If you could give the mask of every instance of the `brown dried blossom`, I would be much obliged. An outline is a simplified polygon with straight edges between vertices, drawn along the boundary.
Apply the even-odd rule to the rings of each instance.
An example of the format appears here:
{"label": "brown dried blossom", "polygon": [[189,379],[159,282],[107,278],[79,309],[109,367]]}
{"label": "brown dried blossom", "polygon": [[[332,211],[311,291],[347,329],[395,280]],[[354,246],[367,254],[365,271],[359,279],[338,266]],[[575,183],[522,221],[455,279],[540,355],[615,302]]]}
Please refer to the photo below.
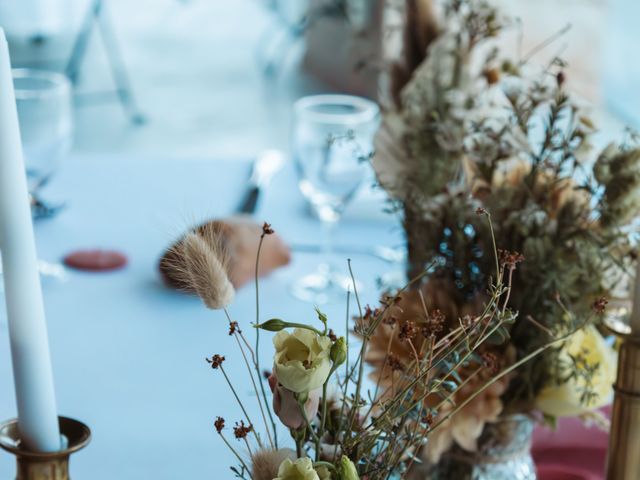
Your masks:
{"label": "brown dried blossom", "polygon": [[500,78],[500,70],[497,68],[489,68],[483,71],[483,75],[489,85],[493,85],[499,82]]}
{"label": "brown dried blossom", "polygon": [[562,86],[565,82],[566,80],[566,73],[565,75],[564,71],[559,71],[556,76],[556,79],[558,86]]}
{"label": "brown dried blossom", "polygon": [[335,342],[337,339],[337,337],[333,329],[329,329],[328,336],[331,340],[333,342]]}
{"label": "brown dried blossom", "polygon": [[264,222],[262,228],[262,234],[263,238],[265,235],[270,235],[274,233],[274,231],[270,223]]}
{"label": "brown dried blossom", "polygon": [[415,323],[411,321],[407,321],[400,326],[398,337],[401,341],[407,340],[411,340],[415,338],[418,332],[418,330]]}
{"label": "brown dried blossom", "polygon": [[422,423],[423,423],[429,426],[429,427],[432,426],[435,420],[433,414],[430,412],[429,412],[424,415],[423,415],[421,419]]}
{"label": "brown dried blossom", "polygon": [[210,364],[213,369],[218,369],[222,364],[225,360],[225,357],[221,355],[217,354],[216,354],[211,357],[211,359],[207,358],[206,361]]}
{"label": "brown dried blossom", "polygon": [[[433,332],[438,333],[444,329],[444,325],[446,321],[446,317],[444,313],[439,309],[434,309],[429,316],[428,321],[430,327]],[[470,317],[467,314],[466,317]]]}
{"label": "brown dried blossom", "polygon": [[379,315],[380,311],[379,309],[373,309],[368,305],[366,305],[363,317],[363,320],[368,321],[374,319]]}
{"label": "brown dried blossom", "polygon": [[422,336],[428,339],[435,336],[443,331],[445,326],[446,318],[443,312],[439,309],[434,309],[430,314],[423,325],[421,330]]}
{"label": "brown dried blossom", "polygon": [[592,309],[598,314],[603,314],[605,310],[608,303],[608,301],[606,297],[600,297],[593,302]]}
{"label": "brown dried blossom", "polygon": [[495,375],[499,372],[500,368],[500,361],[497,355],[491,352],[485,352],[481,355],[482,359],[483,365],[490,375]]}
{"label": "brown dried blossom", "polygon": [[214,422],[214,426],[218,434],[219,433],[220,434],[224,428],[225,424],[225,421],[223,417],[218,416]]}
{"label": "brown dried blossom", "polygon": [[237,332],[241,334],[241,330],[240,329],[237,321],[233,321],[229,323],[229,334],[230,336]]}
{"label": "brown dried blossom", "polygon": [[523,255],[516,251],[511,251],[500,249],[498,249],[498,253],[500,265],[510,270],[514,270],[516,268],[517,264],[523,262],[525,258]]}
{"label": "brown dried blossom", "polygon": [[394,371],[402,371],[405,369],[404,368],[400,360],[397,356],[393,354],[389,354],[387,359],[387,363],[390,368]]}
{"label": "brown dried blossom", "polygon": [[253,431],[253,426],[250,422],[247,426],[242,419],[238,423],[237,421],[233,429],[234,433],[236,439],[242,439],[246,438],[251,431]]}

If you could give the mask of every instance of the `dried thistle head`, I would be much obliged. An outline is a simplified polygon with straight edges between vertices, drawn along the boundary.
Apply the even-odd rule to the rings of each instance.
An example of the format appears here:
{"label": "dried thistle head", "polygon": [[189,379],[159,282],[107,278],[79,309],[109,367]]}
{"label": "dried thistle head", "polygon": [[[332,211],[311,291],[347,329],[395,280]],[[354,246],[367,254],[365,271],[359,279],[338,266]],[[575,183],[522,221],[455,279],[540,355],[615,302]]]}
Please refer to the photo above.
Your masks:
{"label": "dried thistle head", "polygon": [[272,449],[261,449],[254,453],[251,459],[251,478],[255,480],[271,480],[278,477],[278,470],[281,463],[286,459],[296,460],[295,453],[289,449],[280,449],[276,450]]}
{"label": "dried thistle head", "polygon": [[220,242],[215,236],[215,232],[211,230],[204,234],[190,233],[186,235],[179,247],[181,258],[184,263],[184,278],[189,286],[202,300],[209,309],[221,309],[229,305],[233,300],[235,291],[229,279],[227,268],[228,261]]}

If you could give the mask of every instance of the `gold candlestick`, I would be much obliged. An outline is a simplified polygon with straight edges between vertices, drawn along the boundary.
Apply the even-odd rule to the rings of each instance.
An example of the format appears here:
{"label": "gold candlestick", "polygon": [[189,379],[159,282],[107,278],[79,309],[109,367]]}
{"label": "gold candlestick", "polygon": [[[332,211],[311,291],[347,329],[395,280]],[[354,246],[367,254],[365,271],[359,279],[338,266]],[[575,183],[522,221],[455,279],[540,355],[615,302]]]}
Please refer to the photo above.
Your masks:
{"label": "gold candlestick", "polygon": [[65,437],[67,445],[59,451],[42,453],[28,451],[21,447],[18,424],[16,419],[0,424],[0,447],[16,456],[17,464],[17,471],[16,480],[70,480],[69,473],[69,458],[71,454],[81,449],[89,443],[91,435],[90,429],[84,424],[74,419],[58,416],[61,435]]}
{"label": "gold candlestick", "polygon": [[636,480],[640,478],[640,456],[637,451],[640,440],[640,334],[632,332],[628,324],[624,323],[619,315],[613,315],[606,320],[607,327],[622,341],[619,352],[617,378],[614,387],[615,394],[612,412],[611,427],[607,460],[607,480]]}

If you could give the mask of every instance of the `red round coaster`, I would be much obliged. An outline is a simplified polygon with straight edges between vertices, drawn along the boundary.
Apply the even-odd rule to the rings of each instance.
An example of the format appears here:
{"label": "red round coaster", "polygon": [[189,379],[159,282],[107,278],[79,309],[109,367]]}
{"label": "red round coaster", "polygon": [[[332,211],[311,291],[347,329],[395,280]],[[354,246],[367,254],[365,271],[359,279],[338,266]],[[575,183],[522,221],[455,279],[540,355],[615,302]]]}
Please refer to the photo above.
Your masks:
{"label": "red round coaster", "polygon": [[119,252],[111,250],[96,250],[79,250],[66,255],[63,260],[68,267],[80,270],[95,271],[108,271],[123,268],[128,262],[127,256]]}

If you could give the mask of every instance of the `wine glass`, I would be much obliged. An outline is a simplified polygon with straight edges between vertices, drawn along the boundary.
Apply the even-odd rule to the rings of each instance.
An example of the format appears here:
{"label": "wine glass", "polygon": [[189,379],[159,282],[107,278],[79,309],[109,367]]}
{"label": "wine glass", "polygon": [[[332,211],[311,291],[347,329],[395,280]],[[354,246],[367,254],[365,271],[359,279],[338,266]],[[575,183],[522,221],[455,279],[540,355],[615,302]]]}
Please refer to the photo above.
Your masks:
{"label": "wine glass", "polygon": [[346,207],[370,172],[369,159],[373,150],[373,138],[379,124],[379,107],[373,102],[363,98],[345,95],[316,95],[299,99],[295,104],[292,137],[292,152],[299,180],[299,188],[321,221],[324,230],[323,261],[314,272],[296,281],[292,287],[292,293],[299,299],[321,304],[343,297],[344,292],[352,283],[348,275],[340,273],[329,262],[332,251],[332,232]]}
{"label": "wine glass", "polygon": [[49,217],[57,213],[61,206],[50,204],[41,199],[39,195],[40,189],[47,184],[70,151],[73,125],[72,118],[72,103],[70,82],[64,75],[49,71],[19,68],[13,70],[14,87],[29,190],[32,204],[32,213],[35,218]]}

